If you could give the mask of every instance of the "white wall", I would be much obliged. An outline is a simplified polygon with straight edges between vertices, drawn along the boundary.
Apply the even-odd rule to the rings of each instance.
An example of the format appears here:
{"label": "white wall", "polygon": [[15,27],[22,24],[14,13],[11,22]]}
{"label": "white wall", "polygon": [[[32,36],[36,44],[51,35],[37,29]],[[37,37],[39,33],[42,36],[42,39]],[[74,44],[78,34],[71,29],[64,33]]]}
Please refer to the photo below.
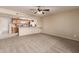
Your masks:
{"label": "white wall", "polygon": [[9,21],[10,23],[11,19],[7,17],[0,17],[0,35],[4,33],[8,33],[9,27],[8,28],[9,25]]}
{"label": "white wall", "polygon": [[79,10],[72,10],[74,11],[70,11],[57,14],[46,17],[42,18],[43,22],[43,33],[54,35],[62,37],[71,39],[75,40],[79,40]]}
{"label": "white wall", "polygon": [[40,18],[38,18],[37,23],[37,27],[43,28],[41,27],[43,27],[43,20]]}

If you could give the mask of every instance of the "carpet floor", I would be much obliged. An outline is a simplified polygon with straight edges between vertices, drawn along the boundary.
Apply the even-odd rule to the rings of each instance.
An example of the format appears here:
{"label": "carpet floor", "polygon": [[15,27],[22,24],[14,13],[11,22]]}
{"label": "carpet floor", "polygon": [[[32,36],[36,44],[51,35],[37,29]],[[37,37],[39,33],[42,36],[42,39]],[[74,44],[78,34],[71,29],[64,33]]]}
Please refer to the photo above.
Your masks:
{"label": "carpet floor", "polygon": [[9,38],[5,39],[1,39],[0,42],[0,53],[68,53],[77,52],[78,54],[79,50],[79,42],[77,41],[70,40],[68,39],[60,38],[53,36],[42,34],[32,34],[34,35],[20,36],[22,37],[16,36]]}

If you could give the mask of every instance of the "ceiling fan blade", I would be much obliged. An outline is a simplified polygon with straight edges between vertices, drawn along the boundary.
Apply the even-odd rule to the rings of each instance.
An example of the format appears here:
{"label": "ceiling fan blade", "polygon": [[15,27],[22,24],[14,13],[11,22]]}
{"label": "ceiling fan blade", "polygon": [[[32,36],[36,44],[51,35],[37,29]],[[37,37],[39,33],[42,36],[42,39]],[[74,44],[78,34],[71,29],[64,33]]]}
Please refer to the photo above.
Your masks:
{"label": "ceiling fan blade", "polygon": [[42,14],[45,14],[43,11]]}
{"label": "ceiling fan blade", "polygon": [[34,12],[35,15],[37,12]]}
{"label": "ceiling fan blade", "polygon": [[51,11],[49,9],[45,9],[42,11]]}

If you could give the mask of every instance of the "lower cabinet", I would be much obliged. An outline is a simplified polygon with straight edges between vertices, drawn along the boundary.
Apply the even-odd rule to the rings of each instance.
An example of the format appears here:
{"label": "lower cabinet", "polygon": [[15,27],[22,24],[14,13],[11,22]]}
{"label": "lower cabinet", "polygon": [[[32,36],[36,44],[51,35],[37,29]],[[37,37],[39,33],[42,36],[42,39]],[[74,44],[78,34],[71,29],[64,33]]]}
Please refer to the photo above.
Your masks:
{"label": "lower cabinet", "polygon": [[27,28],[29,27],[25,27],[23,28],[19,28],[19,36],[27,35],[31,34],[40,33],[41,31],[41,29],[39,28],[34,28],[36,27],[32,28],[31,27]]}

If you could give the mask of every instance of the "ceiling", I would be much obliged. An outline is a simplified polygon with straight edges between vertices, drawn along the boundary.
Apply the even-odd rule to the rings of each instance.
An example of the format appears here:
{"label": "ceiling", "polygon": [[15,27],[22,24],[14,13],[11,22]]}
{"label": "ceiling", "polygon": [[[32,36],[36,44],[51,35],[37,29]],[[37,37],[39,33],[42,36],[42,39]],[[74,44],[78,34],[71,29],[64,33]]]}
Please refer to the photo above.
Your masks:
{"label": "ceiling", "polygon": [[[50,9],[49,13],[48,10],[47,12],[46,10],[44,15],[34,14],[34,12],[35,12],[38,7],[36,6],[0,6],[0,8],[5,8],[11,10],[20,12],[31,15],[36,16],[45,16],[57,13],[71,10],[78,9],[79,9],[79,7],[77,6],[41,6],[42,9]],[[31,9],[35,9],[35,10],[31,10]]]}

